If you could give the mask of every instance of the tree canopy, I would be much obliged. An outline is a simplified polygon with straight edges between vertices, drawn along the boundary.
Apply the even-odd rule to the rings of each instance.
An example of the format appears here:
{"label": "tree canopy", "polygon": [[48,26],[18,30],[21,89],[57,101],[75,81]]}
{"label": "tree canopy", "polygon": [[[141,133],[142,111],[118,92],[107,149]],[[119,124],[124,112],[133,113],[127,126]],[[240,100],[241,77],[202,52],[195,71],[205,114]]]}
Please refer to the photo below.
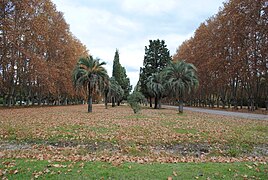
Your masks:
{"label": "tree canopy", "polygon": [[10,0],[3,0],[0,4],[0,57],[0,99],[2,99],[4,105],[10,106],[15,105],[18,100],[21,105],[24,100],[27,105],[36,103],[40,104],[61,104],[74,103],[83,99],[84,95],[83,91],[76,92],[72,85],[71,76],[73,68],[77,62],[77,59],[82,56],[87,56],[88,52],[86,48],[70,31],[69,26],[66,22],[62,13],[56,10],[56,6],[49,0],[37,0],[33,1],[29,0],[18,1]]}
{"label": "tree canopy", "polygon": [[188,62],[193,63],[197,68],[200,81],[200,86],[197,92],[186,98],[189,103],[198,106],[208,106],[212,107],[221,105],[224,107],[233,105],[236,110],[239,104],[242,107],[247,105],[250,110],[258,109],[260,107],[264,107],[268,108],[268,68],[267,64],[268,60],[268,10],[267,1],[263,0],[230,0],[225,3],[223,8],[215,15],[200,25],[192,38],[186,41],[178,48],[177,52],[174,56],[174,61],[184,59]]}

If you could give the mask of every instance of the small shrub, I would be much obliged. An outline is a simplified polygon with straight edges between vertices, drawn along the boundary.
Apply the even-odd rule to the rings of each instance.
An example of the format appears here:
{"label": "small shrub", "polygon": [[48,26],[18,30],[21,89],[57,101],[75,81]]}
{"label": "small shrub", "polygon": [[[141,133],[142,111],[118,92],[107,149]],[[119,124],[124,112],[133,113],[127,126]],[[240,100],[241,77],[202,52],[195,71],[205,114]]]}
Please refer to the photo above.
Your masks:
{"label": "small shrub", "polygon": [[130,95],[128,97],[128,103],[131,107],[133,110],[135,114],[139,112],[141,109],[140,103],[142,103],[142,102],[145,98],[142,93],[138,92],[139,91],[135,91]]}

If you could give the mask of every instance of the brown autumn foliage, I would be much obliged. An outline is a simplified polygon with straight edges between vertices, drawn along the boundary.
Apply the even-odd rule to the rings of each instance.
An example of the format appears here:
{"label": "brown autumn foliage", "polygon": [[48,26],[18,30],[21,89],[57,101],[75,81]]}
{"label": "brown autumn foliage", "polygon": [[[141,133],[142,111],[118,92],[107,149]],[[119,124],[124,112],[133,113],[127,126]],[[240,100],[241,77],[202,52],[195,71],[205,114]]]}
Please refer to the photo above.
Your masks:
{"label": "brown autumn foliage", "polygon": [[0,98],[2,99],[4,106],[13,106],[17,101],[24,102],[28,105],[32,103],[40,104],[44,103],[48,104],[52,102],[59,104],[63,104],[75,100],[82,99],[81,93],[77,93],[72,87],[71,74],[74,67],[79,57],[88,55],[88,53],[85,46],[70,32],[69,26],[65,21],[62,13],[57,11],[55,5],[49,0],[45,1],[41,0],[30,1],[32,0],[15,1],[13,0],[4,0],[0,2],[0,47],[1,51],[0,56]]}
{"label": "brown autumn foliage", "polygon": [[224,108],[232,105],[236,109],[240,106],[248,106],[248,110],[255,110],[261,107],[268,109],[268,53],[267,49],[268,45],[268,6],[266,0],[230,0],[224,4],[217,14],[202,23],[196,31],[194,37],[186,41],[178,48],[177,53],[173,56],[175,61],[183,59],[197,66],[200,83],[198,91],[187,98],[189,105],[216,107],[222,106]]}

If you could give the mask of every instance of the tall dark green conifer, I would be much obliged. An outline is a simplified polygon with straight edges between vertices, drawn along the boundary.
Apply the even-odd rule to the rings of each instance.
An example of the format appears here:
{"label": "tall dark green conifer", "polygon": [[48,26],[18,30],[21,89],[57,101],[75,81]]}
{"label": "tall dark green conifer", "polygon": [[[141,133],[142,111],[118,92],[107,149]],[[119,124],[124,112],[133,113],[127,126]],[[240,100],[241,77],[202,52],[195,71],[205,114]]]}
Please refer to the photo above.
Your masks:
{"label": "tall dark green conifer", "polygon": [[122,83],[120,82],[122,78],[121,79],[122,69],[121,71],[122,67],[119,61],[119,52],[117,48],[115,54],[113,64],[112,78],[113,76],[115,79],[119,84],[119,85]]}
{"label": "tall dark green conifer", "polygon": [[112,75],[124,91],[124,94],[123,99],[125,99],[126,100],[132,88],[130,85],[130,81],[128,77],[127,76],[125,68],[121,66],[119,59],[119,52],[117,48],[116,50],[113,63],[113,70]]}
{"label": "tall dark green conifer", "polygon": [[141,92],[145,95],[146,98],[150,98],[150,105],[152,108],[151,99],[154,95],[150,93],[151,92],[147,89],[147,85],[148,79],[153,73],[158,73],[162,71],[171,61],[171,58],[169,50],[168,50],[164,40],[161,40],[161,42],[158,38],[157,40],[150,40],[149,43],[150,43],[148,47],[146,45],[145,48],[145,54],[144,59],[143,66],[140,70],[140,77],[139,82],[141,87],[140,88]]}

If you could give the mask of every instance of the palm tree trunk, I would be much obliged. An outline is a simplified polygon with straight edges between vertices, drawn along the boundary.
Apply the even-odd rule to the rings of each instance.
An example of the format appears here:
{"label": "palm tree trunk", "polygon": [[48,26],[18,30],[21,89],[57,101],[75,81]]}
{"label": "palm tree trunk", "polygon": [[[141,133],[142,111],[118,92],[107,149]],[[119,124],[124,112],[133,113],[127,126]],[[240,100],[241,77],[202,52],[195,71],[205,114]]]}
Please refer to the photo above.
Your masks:
{"label": "palm tree trunk", "polygon": [[178,107],[179,113],[183,113],[183,101],[181,97],[179,100],[179,109]]}
{"label": "palm tree trunk", "polygon": [[92,99],[91,86],[89,81],[88,86],[88,112],[92,112]]}
{"label": "palm tree trunk", "polygon": [[159,98],[158,106],[159,104],[158,108],[161,109],[162,107],[161,98]]}
{"label": "palm tree trunk", "polygon": [[154,109],[158,109],[158,99],[159,98],[155,97],[155,104]]}
{"label": "palm tree trunk", "polygon": [[105,109],[108,109],[108,92],[105,92]]}
{"label": "palm tree trunk", "polygon": [[115,107],[115,97],[112,97],[112,107]]}

